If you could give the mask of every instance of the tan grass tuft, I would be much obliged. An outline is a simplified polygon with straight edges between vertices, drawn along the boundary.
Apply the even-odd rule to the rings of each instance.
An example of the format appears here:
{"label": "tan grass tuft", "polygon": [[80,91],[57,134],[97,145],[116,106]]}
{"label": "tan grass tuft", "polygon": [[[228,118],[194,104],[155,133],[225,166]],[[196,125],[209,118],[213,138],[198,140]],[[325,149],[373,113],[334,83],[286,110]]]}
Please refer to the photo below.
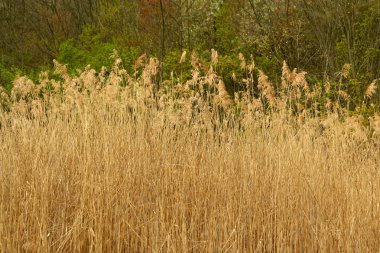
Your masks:
{"label": "tan grass tuft", "polygon": [[199,58],[196,52],[194,51],[193,50],[191,57],[191,65],[192,65],[194,69],[199,70],[201,66],[201,64],[199,60]]}
{"label": "tan grass tuft", "polygon": [[351,69],[351,64],[347,64],[347,63],[343,65],[342,69],[339,74],[342,78],[347,78],[349,76]]}
{"label": "tan grass tuft", "polygon": [[258,86],[262,93],[266,98],[271,106],[274,107],[276,104],[276,99],[275,92],[274,88],[272,84],[269,80],[268,76],[267,76],[261,71],[259,71]]}
{"label": "tan grass tuft", "polygon": [[365,93],[365,97],[370,98],[375,94],[377,90],[377,86],[376,85],[377,79],[375,79],[367,88]]}
{"label": "tan grass tuft", "polygon": [[351,98],[350,96],[346,91],[340,90],[338,93],[338,95],[342,98],[347,101]]}
{"label": "tan grass tuft", "polygon": [[144,66],[146,59],[146,54],[144,54],[142,55],[136,59],[136,60],[133,65],[133,68],[135,72],[140,68],[143,66]]}

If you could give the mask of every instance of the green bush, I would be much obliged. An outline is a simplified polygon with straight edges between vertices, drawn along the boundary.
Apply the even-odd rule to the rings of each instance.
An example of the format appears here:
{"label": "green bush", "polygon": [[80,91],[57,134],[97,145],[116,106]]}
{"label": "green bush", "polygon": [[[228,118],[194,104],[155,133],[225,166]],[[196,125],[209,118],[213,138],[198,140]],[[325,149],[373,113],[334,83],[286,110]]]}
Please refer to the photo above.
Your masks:
{"label": "green bush", "polygon": [[169,80],[173,77],[178,79],[181,81],[187,80],[191,79],[192,75],[192,67],[189,59],[191,58],[191,53],[187,52],[185,62],[181,63],[182,64],[179,63],[183,52],[175,51],[171,51],[166,55],[164,60],[163,63],[163,79],[165,80]]}
{"label": "green bush", "polygon": [[17,68],[13,67],[7,67],[2,63],[0,61],[0,86],[2,86],[8,91],[10,91],[13,85],[13,81],[15,80],[16,76],[24,74],[23,73],[23,71]]}
{"label": "green bush", "polygon": [[123,61],[124,67],[132,72],[132,65],[139,54],[139,49],[131,47],[131,48],[124,49],[113,43],[105,40],[102,36],[98,34],[94,28],[86,27],[81,35],[76,39],[70,39],[62,43],[60,46],[58,57],[58,61],[62,63],[67,64],[69,72],[75,73],[77,69],[82,69],[89,65],[94,69],[99,70],[104,66],[110,68],[114,62],[114,60],[111,56],[116,49],[118,51],[119,55]]}

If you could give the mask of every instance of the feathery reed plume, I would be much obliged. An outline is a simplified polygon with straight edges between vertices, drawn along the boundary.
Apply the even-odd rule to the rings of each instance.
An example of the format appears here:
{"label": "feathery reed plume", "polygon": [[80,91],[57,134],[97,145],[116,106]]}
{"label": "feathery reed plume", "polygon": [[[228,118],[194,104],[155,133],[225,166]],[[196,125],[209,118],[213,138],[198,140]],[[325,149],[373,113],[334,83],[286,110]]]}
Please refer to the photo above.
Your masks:
{"label": "feathery reed plume", "polygon": [[192,85],[194,85],[198,83],[200,75],[199,71],[196,69],[195,68],[192,72],[192,79],[190,81]]}
{"label": "feathery reed plume", "polygon": [[229,96],[228,92],[227,92],[225,84],[221,78],[218,83],[218,95],[223,96]]}
{"label": "feathery reed plume", "polygon": [[282,75],[286,80],[290,80],[291,73],[292,73],[286,61],[284,59],[282,67]]}
{"label": "feathery reed plume", "polygon": [[342,69],[339,73],[340,77],[343,78],[347,78],[349,76],[351,68],[351,64],[346,63],[346,64],[343,65]]}
{"label": "feathery reed plume", "polygon": [[70,82],[71,80],[71,78],[67,70],[67,66],[63,64],[61,64],[56,60],[54,58],[53,62],[55,67],[54,73],[59,74],[65,81],[66,82]]}
{"label": "feathery reed plume", "polygon": [[111,56],[110,54],[110,59],[114,59],[115,60],[119,58],[120,58],[119,52],[115,49],[113,49]]}
{"label": "feathery reed plume", "polygon": [[231,77],[234,82],[238,81],[237,80],[237,78],[235,72],[233,72]]}
{"label": "feathery reed plume", "polygon": [[239,53],[239,58],[241,62],[241,66],[240,64],[242,70],[244,70],[248,67],[247,66],[246,60],[243,54],[241,53]]}
{"label": "feathery reed plume", "polygon": [[218,97],[222,105],[223,106],[227,107],[233,104],[233,100],[227,91],[225,84],[222,79],[219,79],[217,89],[218,87]]}
{"label": "feathery reed plume", "polygon": [[285,60],[283,61],[282,70],[282,74],[281,79],[282,81],[281,85],[284,90],[288,88],[289,87],[289,83],[293,82],[292,77],[292,73],[290,69]]}
{"label": "feathery reed plume", "polygon": [[373,80],[371,84],[367,87],[365,94],[365,97],[370,98],[376,93],[377,88],[376,83],[378,80],[376,79],[374,80]]}
{"label": "feathery reed plume", "polygon": [[307,83],[306,76],[307,72],[303,71],[304,72],[296,73],[295,72],[294,83],[293,81],[294,85],[294,86],[298,87],[302,87],[304,90],[308,90],[309,88],[308,81]]}
{"label": "feathery reed plume", "polygon": [[122,60],[120,56],[118,51],[115,49],[113,49],[113,51],[110,57],[110,59],[113,59],[114,61],[114,65],[118,65],[117,66],[121,64],[122,62]]}
{"label": "feathery reed plume", "polygon": [[180,59],[179,64],[183,64],[186,60],[186,56],[187,52],[185,51],[183,51],[183,52]]}
{"label": "feathery reed plume", "polygon": [[331,84],[329,80],[327,79],[325,83],[325,87],[324,85],[325,91],[327,93],[329,93],[331,89]]}
{"label": "feathery reed plume", "polygon": [[332,107],[333,105],[330,99],[328,97],[326,100],[325,108],[328,110],[332,110]]}
{"label": "feathery reed plume", "polygon": [[144,64],[144,63],[146,59],[146,54],[144,54],[142,55],[136,59],[136,60],[133,65],[133,68],[135,72],[136,73],[139,68],[145,65]]}
{"label": "feathery reed plume", "polygon": [[199,70],[201,66],[201,64],[199,60],[199,58],[196,52],[194,51],[193,50],[191,57],[191,64],[194,69]]}
{"label": "feathery reed plume", "polygon": [[350,95],[345,91],[342,90],[338,91],[338,95],[346,101],[348,101],[350,99]]}
{"label": "feathery reed plume", "polygon": [[152,76],[157,75],[160,63],[158,59],[156,58],[150,58],[149,61],[149,63],[147,67],[150,72]]}
{"label": "feathery reed plume", "polygon": [[263,71],[260,70],[259,72],[258,85],[259,88],[264,96],[265,96],[268,101],[270,106],[273,107],[276,105],[276,100],[275,91],[273,86],[269,80],[269,77],[265,75]]}
{"label": "feathery reed plume", "polygon": [[207,74],[205,78],[205,81],[210,85],[214,85],[214,82],[217,78],[218,77],[215,71],[214,70],[213,66],[211,65],[208,70]]}
{"label": "feathery reed plume", "polygon": [[218,52],[216,50],[212,49],[211,50],[211,60],[212,64],[216,65],[218,62]]}

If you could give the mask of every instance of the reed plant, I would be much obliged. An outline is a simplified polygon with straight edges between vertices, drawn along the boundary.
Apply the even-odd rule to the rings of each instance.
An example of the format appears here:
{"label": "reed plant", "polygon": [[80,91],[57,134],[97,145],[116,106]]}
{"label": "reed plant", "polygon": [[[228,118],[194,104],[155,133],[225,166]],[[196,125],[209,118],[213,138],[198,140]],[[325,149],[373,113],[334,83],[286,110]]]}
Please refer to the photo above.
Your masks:
{"label": "reed plant", "polygon": [[[365,125],[363,117],[351,113],[340,100],[350,98],[341,92],[336,98],[326,98],[323,90],[308,83],[306,73],[293,70],[284,62],[281,83],[275,85],[263,71],[257,70],[240,55],[247,77],[238,81],[246,84],[247,89],[231,94],[227,91],[225,81],[217,74],[218,53],[213,51],[208,71],[203,73],[194,53],[191,60],[194,64],[193,79],[159,81],[159,61],[142,56],[134,64],[134,73],[128,73],[117,58],[112,69],[97,72],[89,67],[74,76],[69,75],[65,66],[55,62],[56,79],[42,72],[38,83],[23,76],[16,81],[10,95],[0,90],[0,252],[365,252],[377,252],[380,247],[380,115],[373,115]],[[376,81],[368,87],[365,97],[369,99],[375,91]]]}

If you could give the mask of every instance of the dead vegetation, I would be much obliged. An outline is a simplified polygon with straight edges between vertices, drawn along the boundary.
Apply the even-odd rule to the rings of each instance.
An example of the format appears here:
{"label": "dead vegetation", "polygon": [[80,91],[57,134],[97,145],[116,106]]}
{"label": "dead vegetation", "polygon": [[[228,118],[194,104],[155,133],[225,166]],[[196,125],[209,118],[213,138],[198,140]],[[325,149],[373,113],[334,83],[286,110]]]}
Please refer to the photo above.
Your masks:
{"label": "dead vegetation", "polygon": [[[17,80],[10,96],[1,91],[0,134],[0,247],[1,252],[376,252],[380,246],[380,179],[379,164],[380,116],[371,117],[366,126],[360,116],[352,116],[341,104],[339,99],[350,99],[341,92],[336,100],[322,101],[322,91],[309,85],[303,72],[291,71],[284,61],[282,83],[277,88],[261,70],[257,80],[253,78],[254,62],[248,63],[241,54],[242,68],[247,69],[248,77],[240,82],[247,84],[247,90],[229,95],[224,83],[212,66],[218,62],[218,53],[213,51],[209,72],[204,75],[199,71],[195,54],[191,59],[195,66],[192,79],[182,83],[171,80],[157,84],[155,77],[158,72],[159,64],[157,60],[140,57],[135,64],[135,73],[129,74],[117,59],[111,72],[104,70],[98,73],[89,67],[74,77],[67,74],[66,67],[56,62],[56,72],[62,77],[57,82],[44,72],[36,84],[24,77]],[[374,91],[375,83],[370,85],[366,93],[368,99]]]}

